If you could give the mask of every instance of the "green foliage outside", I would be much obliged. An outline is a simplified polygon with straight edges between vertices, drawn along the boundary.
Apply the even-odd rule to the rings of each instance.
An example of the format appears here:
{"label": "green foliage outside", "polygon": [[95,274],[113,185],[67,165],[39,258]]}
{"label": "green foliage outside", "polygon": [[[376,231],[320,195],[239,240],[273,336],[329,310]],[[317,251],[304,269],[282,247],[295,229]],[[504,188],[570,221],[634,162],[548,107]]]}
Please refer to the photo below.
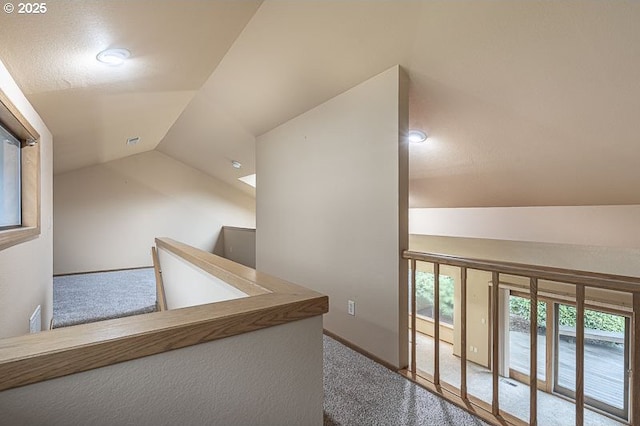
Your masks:
{"label": "green foliage outside", "polygon": [[[426,311],[428,312],[427,316],[432,317],[434,298],[434,274],[426,272],[416,271],[416,289],[417,295],[416,299],[417,309],[419,313]],[[453,324],[454,312],[454,280],[451,276],[440,275],[439,283],[440,285],[440,318],[442,322]]]}
{"label": "green foliage outside", "polygon": [[[590,310],[585,310],[585,328],[613,332],[624,332],[625,322],[624,317]],[[510,313],[528,320],[530,314],[530,300],[518,297],[510,297]],[[559,325],[564,326],[576,327],[576,311],[575,307],[560,304],[559,309]],[[546,323],[546,304],[539,302],[538,307],[537,323],[539,327],[544,327]]]}
{"label": "green foliage outside", "polygon": [[[417,311],[432,318],[434,289],[434,274],[417,270],[416,275]],[[620,333],[624,333],[625,319],[621,316],[586,309],[585,314],[585,328]],[[454,280],[451,276],[440,275],[440,313],[441,321],[453,324],[454,312]],[[518,297],[510,297],[510,314],[528,320],[530,315],[530,300]],[[576,309],[572,306],[560,304],[559,309],[559,324],[563,326],[576,327]],[[546,303],[539,302],[538,306],[537,321],[538,327],[546,327]]]}

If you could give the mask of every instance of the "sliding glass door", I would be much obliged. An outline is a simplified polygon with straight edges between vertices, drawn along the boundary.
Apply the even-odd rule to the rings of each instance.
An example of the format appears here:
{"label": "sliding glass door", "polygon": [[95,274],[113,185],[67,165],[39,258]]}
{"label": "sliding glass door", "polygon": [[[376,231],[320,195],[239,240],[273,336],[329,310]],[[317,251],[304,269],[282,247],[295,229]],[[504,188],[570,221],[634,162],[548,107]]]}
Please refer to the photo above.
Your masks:
{"label": "sliding glass door", "polygon": [[[629,383],[628,373],[629,367],[629,336],[630,322],[627,316],[585,309],[585,338],[584,381],[585,404],[624,419],[628,419]],[[574,306],[557,303],[555,307],[555,366],[554,391],[571,398],[575,398],[576,329],[575,324],[576,310]]]}
{"label": "sliding glass door", "polygon": [[[530,316],[531,302],[529,298],[525,296],[516,295],[511,293],[509,303],[509,372],[510,376],[522,382],[528,384],[530,375]],[[536,328],[538,337],[537,342],[537,375],[538,385],[540,389],[546,389],[546,377],[547,367],[546,363],[547,339],[547,301],[538,301],[538,310],[537,324]]]}

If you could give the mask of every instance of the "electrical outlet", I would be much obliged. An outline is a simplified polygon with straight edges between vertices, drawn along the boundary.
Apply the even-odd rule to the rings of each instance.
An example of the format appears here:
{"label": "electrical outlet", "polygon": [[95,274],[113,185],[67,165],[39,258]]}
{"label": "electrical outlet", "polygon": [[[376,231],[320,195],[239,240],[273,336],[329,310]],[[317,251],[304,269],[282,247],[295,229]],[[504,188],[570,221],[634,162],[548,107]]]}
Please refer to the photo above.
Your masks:
{"label": "electrical outlet", "polygon": [[354,316],[355,316],[355,301],[352,300],[348,300],[348,314]]}
{"label": "electrical outlet", "polygon": [[475,346],[473,352],[476,353],[478,352],[478,348],[476,347]]}

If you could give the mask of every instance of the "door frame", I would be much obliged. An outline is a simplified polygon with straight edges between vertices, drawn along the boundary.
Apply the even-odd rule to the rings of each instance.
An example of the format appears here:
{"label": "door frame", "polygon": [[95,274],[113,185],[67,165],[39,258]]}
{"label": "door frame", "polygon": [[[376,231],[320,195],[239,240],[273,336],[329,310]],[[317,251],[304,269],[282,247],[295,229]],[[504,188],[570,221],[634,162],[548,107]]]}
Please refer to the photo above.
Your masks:
{"label": "door frame", "polygon": [[[538,389],[546,392],[551,393],[553,389],[553,380],[549,380],[554,376],[554,364],[553,359],[555,342],[553,328],[555,323],[554,319],[555,315],[555,311],[553,308],[554,301],[550,298],[538,296],[538,302],[546,303],[547,306],[546,311],[547,312],[545,324],[546,329],[545,338],[545,380],[538,379],[536,371],[537,385]],[[530,375],[513,369],[509,366],[509,377],[528,385],[530,382]],[[514,290],[510,290],[509,295],[531,300],[530,294]]]}
{"label": "door frame", "polygon": [[[629,378],[631,343],[631,318],[629,313],[609,308],[596,307],[585,304],[585,310],[597,311],[623,317],[625,321],[624,344],[624,377],[623,390],[624,394],[623,399],[623,408],[614,407],[603,402],[588,396],[584,392],[584,400],[586,405],[606,415],[613,416],[620,419],[628,420],[630,413],[630,382]],[[562,386],[558,384],[559,340],[558,310],[561,304],[575,307],[575,302],[561,301],[553,303],[554,320],[553,329],[553,340],[554,344],[553,363],[554,376],[552,382],[552,393],[565,397],[575,401],[575,391]]]}

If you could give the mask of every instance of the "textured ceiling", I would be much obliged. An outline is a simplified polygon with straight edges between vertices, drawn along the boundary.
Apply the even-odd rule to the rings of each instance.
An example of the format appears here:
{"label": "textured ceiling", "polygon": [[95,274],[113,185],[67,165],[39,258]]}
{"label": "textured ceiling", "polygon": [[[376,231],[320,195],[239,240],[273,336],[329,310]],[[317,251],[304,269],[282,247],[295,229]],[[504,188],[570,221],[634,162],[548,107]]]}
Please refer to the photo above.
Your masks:
{"label": "textured ceiling", "polygon": [[[410,125],[426,130],[431,136],[427,143],[411,146],[411,205],[429,207],[622,204],[640,204],[640,145],[637,137],[640,133],[640,24],[640,2],[549,1],[266,1],[262,3],[218,1],[202,2],[53,2],[75,6],[46,16],[47,25],[0,16],[0,35],[3,41],[0,56],[55,134],[55,170],[60,172],[129,154],[122,139],[138,134],[144,140],[135,150],[157,149],[249,193],[253,192],[236,178],[255,171],[255,137],[398,63],[408,71],[411,81]],[[132,60],[116,73],[97,66],[94,53],[107,46],[126,46],[134,53]],[[34,64],[20,49],[26,49],[41,60]],[[242,161],[243,169],[232,169],[231,160]]]}
{"label": "textured ceiling", "polygon": [[[54,172],[59,173],[154,149],[213,70],[259,6],[259,1],[156,1],[148,0],[126,1],[121,0],[93,1],[56,0],[47,3],[47,13],[40,15],[1,14],[0,19],[1,58],[54,135]],[[96,61],[97,52],[113,47],[123,47],[131,50],[131,58],[121,67],[111,67]],[[126,146],[127,137],[140,137],[141,141],[135,146]]]}

